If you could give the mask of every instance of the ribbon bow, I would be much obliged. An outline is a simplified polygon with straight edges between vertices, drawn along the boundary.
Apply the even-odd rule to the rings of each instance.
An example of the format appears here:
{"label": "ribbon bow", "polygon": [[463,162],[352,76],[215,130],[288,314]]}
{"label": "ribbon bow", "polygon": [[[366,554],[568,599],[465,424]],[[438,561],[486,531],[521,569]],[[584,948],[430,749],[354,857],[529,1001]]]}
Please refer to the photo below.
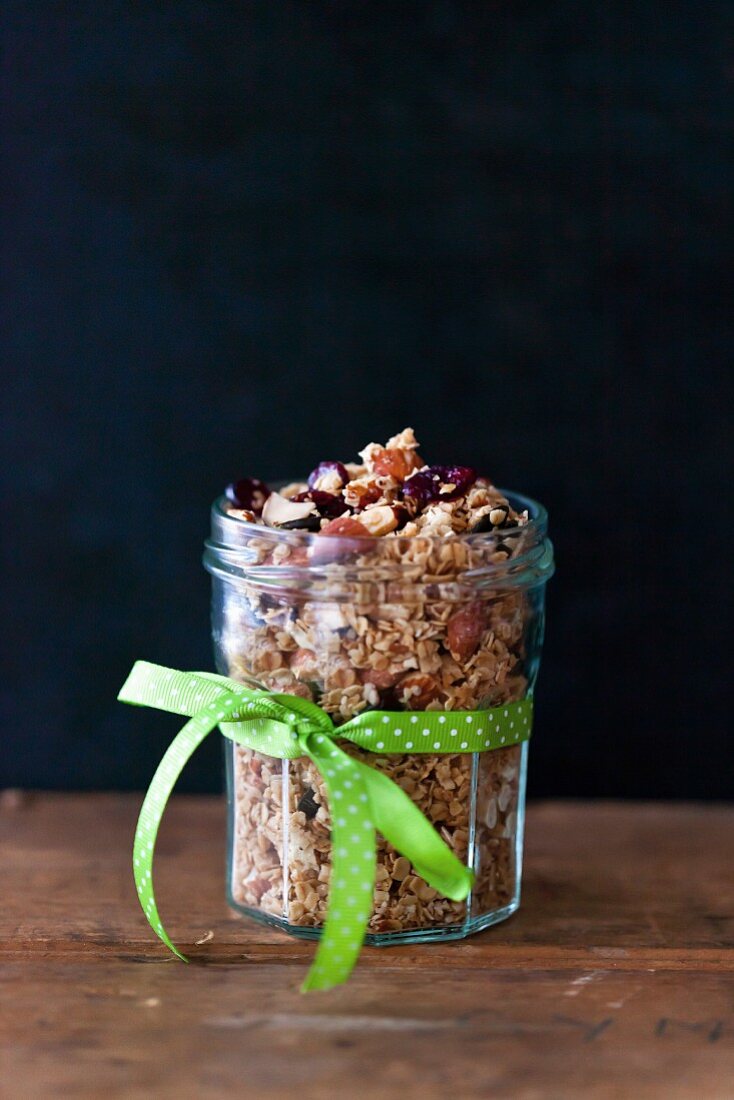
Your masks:
{"label": "ribbon bow", "polygon": [[178,778],[195,749],[217,725],[224,736],[255,751],[284,760],[308,756],[323,776],[331,811],[332,869],[327,917],[313,964],[301,989],[328,989],[347,980],[358,958],[372,908],[376,861],[375,829],[412,862],[417,873],[442,895],[460,902],[470,893],[474,877],[400,787],[380,772],[350,757],[335,741],[342,738],[374,753],[471,753],[495,749],[529,739],[532,723],[532,700],[528,699],[487,710],[467,712],[398,712],[366,711],[335,729],[330,716],[315,704],[298,697],[253,689],[217,674],[180,672],[138,660],[118,696],[119,701],[191,716],[164,754],[145,797],[135,832],[133,868],[140,903],[153,930],[178,958],[188,961],[170,940],[157,911],[152,882],[152,866],[155,841],[165,806]]}

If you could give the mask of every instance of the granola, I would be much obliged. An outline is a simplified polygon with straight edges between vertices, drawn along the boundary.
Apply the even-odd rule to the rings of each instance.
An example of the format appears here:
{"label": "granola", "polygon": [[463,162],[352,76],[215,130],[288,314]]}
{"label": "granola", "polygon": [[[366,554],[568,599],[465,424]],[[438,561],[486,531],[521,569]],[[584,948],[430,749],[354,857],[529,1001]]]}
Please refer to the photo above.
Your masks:
{"label": "granola", "polygon": [[[371,443],[360,452],[360,463],[321,462],[305,482],[295,482],[274,491],[260,481],[248,478],[227,487],[225,513],[238,524],[237,547],[245,566],[220,581],[214,610],[220,671],[241,680],[313,700],[330,714],[336,726],[365,710],[476,710],[523,698],[531,688],[540,640],[540,605],[527,588],[511,582],[511,570],[531,544],[529,511],[516,509],[491,481],[465,466],[427,466],[412,429],[406,428],[383,445]],[[477,878],[469,901],[457,903],[438,895],[384,839],[380,837],[370,933],[427,932],[485,922],[517,904],[517,831],[521,808],[522,746],[483,753],[373,755],[343,741],[344,750],[384,772],[407,793],[461,860],[472,864]],[[331,863],[330,814],[325,788],[314,765],[307,759],[284,762],[232,745],[232,901],[300,929],[318,928],[325,919]]]}

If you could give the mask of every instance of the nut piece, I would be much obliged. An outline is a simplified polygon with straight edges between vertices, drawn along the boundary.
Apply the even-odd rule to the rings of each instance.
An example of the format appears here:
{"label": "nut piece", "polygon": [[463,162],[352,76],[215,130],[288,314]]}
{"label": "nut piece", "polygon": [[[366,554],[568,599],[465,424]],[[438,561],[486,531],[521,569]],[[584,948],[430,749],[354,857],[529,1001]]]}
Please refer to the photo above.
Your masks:
{"label": "nut piece", "polygon": [[447,641],[451,654],[458,660],[464,660],[470,656],[476,651],[485,629],[485,609],[481,603],[476,602],[463,607],[450,618],[447,624]]}
{"label": "nut piece", "polygon": [[311,501],[307,501],[295,503],[282,496],[274,491],[268,498],[264,506],[262,516],[264,522],[271,526],[282,526],[287,523],[299,522],[314,514],[318,514],[315,504]]}
{"label": "nut piece", "polygon": [[382,448],[372,455],[372,467],[375,473],[381,476],[391,477],[400,482],[404,481],[414,470],[420,469],[423,464],[422,460],[413,450],[407,450]]}
{"label": "nut piece", "polygon": [[399,676],[399,672],[388,669],[379,670],[377,669],[369,669],[361,672],[360,677],[363,683],[371,684],[381,690],[386,690],[394,686]]}
{"label": "nut piece", "polygon": [[348,515],[343,515],[331,520],[323,526],[313,544],[309,548],[308,554],[310,563],[315,567],[346,560],[357,554],[366,552],[365,540],[372,537],[361,522]]}
{"label": "nut piece", "polygon": [[343,494],[345,503],[350,507],[361,510],[377,503],[383,497],[384,479],[379,480],[374,474],[365,474],[359,477],[354,478],[346,485]]}
{"label": "nut piece", "polygon": [[389,439],[385,445],[387,449],[416,450],[419,446],[413,427],[407,427],[399,433]]}
{"label": "nut piece", "polygon": [[393,867],[391,878],[395,881],[401,882],[407,877],[411,869],[410,861],[405,856],[398,856]]}
{"label": "nut piece", "polygon": [[369,536],[372,532],[360,521],[348,516],[341,516],[332,520],[321,528],[320,535],[357,538]]}
{"label": "nut piece", "polygon": [[409,674],[401,679],[397,688],[398,700],[409,709],[422,710],[439,695],[440,689],[439,685],[433,677],[421,673],[415,672]]}
{"label": "nut piece", "polygon": [[498,803],[496,798],[492,797],[489,801],[485,813],[485,823],[489,829],[493,829],[496,827],[498,818]]}
{"label": "nut piece", "polygon": [[302,647],[295,650],[290,661],[290,666],[291,670],[298,679],[302,680],[311,681],[317,679],[319,675],[319,667],[317,658],[315,653],[311,650]]}
{"label": "nut piece", "polygon": [[389,504],[369,509],[361,513],[359,522],[366,528],[368,533],[374,536],[381,536],[398,527],[398,519],[394,510]]}

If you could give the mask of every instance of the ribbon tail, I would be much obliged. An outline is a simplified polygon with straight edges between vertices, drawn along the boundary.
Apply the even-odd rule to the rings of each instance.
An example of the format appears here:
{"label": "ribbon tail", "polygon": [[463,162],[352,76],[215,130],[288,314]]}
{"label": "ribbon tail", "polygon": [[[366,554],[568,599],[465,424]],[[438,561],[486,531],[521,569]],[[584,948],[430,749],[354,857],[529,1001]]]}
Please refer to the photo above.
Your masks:
{"label": "ribbon tail", "polygon": [[[144,798],[136,828],[133,850],[133,870],[140,905],[153,930],[172,952],[183,961],[189,961],[170,939],[158,913],[152,882],[152,868],[157,834],[167,802],[182,771],[195,750],[212,730],[221,722],[237,717],[245,704],[241,691],[234,693],[238,686],[221,678],[217,681],[205,675],[181,673],[145,662],[137,662],[118,696],[121,701],[135,705],[146,705],[185,714],[194,714],[178,734],[163,756]],[[267,721],[259,723],[266,731],[277,724]],[[231,736],[236,736],[237,726],[227,726]]]}
{"label": "ribbon tail", "polygon": [[428,820],[399,786],[381,772],[365,764],[354,761],[360,773],[369,798],[370,807],[377,830],[399,851],[409,859],[417,871],[430,885],[444,896],[456,901],[464,901],[472,889],[474,873],[458,859]]}
{"label": "ribbon tail", "polygon": [[327,790],[332,820],[331,832],[332,860],[327,917],[313,963],[301,987],[302,991],[327,990],[346,981],[358,959],[372,910],[376,863],[376,840],[374,822],[370,807],[370,797],[356,763],[325,734],[312,734],[303,739],[304,749],[319,769]]}
{"label": "ribbon tail", "polygon": [[152,869],[156,838],[165,807],[175,785],[186,764],[196,749],[219,722],[218,716],[198,715],[191,719],[182,729],[168,748],[161,761],[146,794],[137,823],[133,851],[133,870],[140,904],[149,923],[158,936],[175,955],[185,963],[189,960],[171,941],[160,919],[153,890]]}
{"label": "ribbon tail", "polygon": [[326,735],[312,734],[302,740],[305,750],[320,770],[327,790],[332,820],[332,866],[327,917],[314,962],[302,986],[303,990],[326,990],[346,981],[358,958],[371,914],[376,866],[375,829],[411,861],[418,873],[444,896],[461,902],[470,893],[474,878],[472,871],[460,861],[406,794],[391,780],[371,767],[351,758]]}

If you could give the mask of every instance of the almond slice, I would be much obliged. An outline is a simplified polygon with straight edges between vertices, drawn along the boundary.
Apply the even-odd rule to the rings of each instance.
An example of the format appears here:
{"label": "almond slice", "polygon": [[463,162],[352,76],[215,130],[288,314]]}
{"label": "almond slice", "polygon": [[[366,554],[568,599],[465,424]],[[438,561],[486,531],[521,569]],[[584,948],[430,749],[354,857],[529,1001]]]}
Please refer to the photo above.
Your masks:
{"label": "almond slice", "polygon": [[273,492],[266,502],[262,514],[263,521],[270,526],[281,526],[286,523],[300,520],[318,512],[313,501],[293,502],[282,496],[278,492]]}

